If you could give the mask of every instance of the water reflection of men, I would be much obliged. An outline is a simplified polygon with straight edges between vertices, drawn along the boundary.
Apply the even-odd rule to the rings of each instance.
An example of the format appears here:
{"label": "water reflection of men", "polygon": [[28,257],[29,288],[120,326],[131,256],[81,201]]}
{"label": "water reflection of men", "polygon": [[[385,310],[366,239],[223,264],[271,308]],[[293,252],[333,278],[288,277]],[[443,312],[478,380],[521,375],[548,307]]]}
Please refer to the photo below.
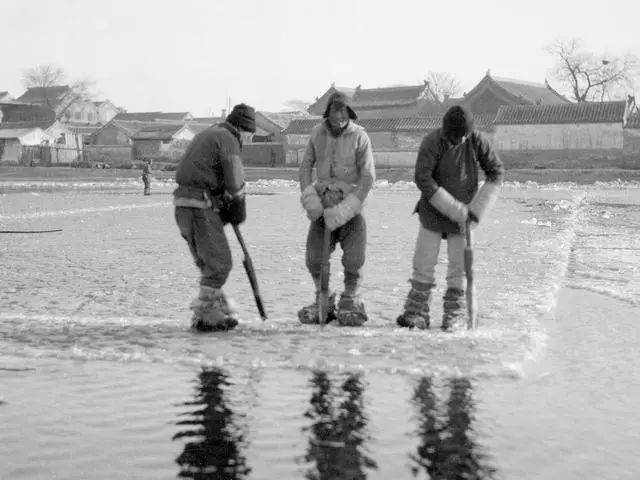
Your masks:
{"label": "water reflection of men", "polygon": [[177,425],[183,426],[187,429],[174,434],[173,440],[184,438],[191,440],[184,444],[183,452],[175,459],[180,466],[179,477],[199,479],[221,479],[230,480],[246,478],[251,471],[241,450],[245,443],[243,433],[234,421],[234,415],[225,398],[225,387],[229,385],[226,374],[217,368],[203,370],[199,375],[199,383],[194,400],[183,404],[193,410],[184,414],[189,419],[178,421]]}
{"label": "water reflection of men", "polygon": [[443,419],[438,417],[436,401],[431,378],[423,377],[414,392],[413,400],[418,411],[420,444],[416,453],[409,456],[415,464],[412,468],[412,473],[417,476],[422,468],[426,471],[430,479],[437,480],[465,479],[474,480],[495,478],[496,470],[486,463],[486,456],[478,451],[479,447],[470,436],[473,418],[473,402],[471,394],[472,386],[467,378],[452,378],[449,383],[450,392],[446,407],[446,414]]}
{"label": "water reflection of men", "polygon": [[350,374],[342,384],[338,393],[333,391],[331,381],[326,372],[314,372],[311,382],[313,392],[310,400],[311,406],[305,415],[313,421],[312,425],[303,429],[310,433],[309,444],[305,458],[306,462],[316,462],[307,472],[305,478],[312,480],[367,479],[367,469],[377,469],[377,463],[366,455],[364,443],[369,437],[366,431],[368,420],[364,413],[362,395],[364,388],[360,375]]}

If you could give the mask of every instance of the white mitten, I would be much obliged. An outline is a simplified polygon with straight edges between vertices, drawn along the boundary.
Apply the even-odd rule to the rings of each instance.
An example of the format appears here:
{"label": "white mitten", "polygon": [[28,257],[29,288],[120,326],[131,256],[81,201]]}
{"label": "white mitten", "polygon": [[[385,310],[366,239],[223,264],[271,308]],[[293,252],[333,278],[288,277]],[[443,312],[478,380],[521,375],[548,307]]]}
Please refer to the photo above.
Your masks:
{"label": "white mitten", "polygon": [[301,195],[301,202],[303,206],[307,213],[307,217],[312,221],[316,221],[322,216],[323,212],[323,206],[320,198],[314,186],[309,184],[303,191]]}
{"label": "white mitten", "polygon": [[441,187],[439,187],[429,201],[433,207],[453,221],[459,224],[463,224],[466,222],[468,215],[468,209],[466,205],[453,197],[448,191]]}
{"label": "white mitten", "polygon": [[491,209],[497,198],[500,188],[498,184],[491,182],[485,182],[474,197],[468,207],[469,213],[474,217],[474,221],[481,221],[484,215]]}
{"label": "white mitten", "polygon": [[361,211],[362,203],[355,194],[350,194],[341,202],[335,206],[324,210],[324,221],[326,228],[332,231],[345,224],[354,217]]}

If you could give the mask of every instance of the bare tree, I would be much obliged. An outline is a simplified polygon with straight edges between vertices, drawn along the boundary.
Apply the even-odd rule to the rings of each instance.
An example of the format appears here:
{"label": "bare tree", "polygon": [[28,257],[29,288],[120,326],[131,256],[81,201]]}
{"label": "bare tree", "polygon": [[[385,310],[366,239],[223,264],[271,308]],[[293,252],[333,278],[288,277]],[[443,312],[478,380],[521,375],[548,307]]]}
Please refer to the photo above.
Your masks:
{"label": "bare tree", "polygon": [[93,97],[92,89],[95,83],[87,79],[74,80],[69,87],[69,89],[64,92],[62,97],[56,97],[52,98],[50,88],[56,86],[61,86],[66,80],[67,76],[63,68],[52,64],[36,65],[35,67],[24,70],[22,78],[25,88],[38,87],[42,88],[41,95],[42,93],[41,103],[56,111],[56,118],[69,118],[71,112],[69,110],[71,105],[79,101],[88,101]]}
{"label": "bare tree", "polygon": [[429,71],[426,78],[432,93],[438,101],[442,102],[449,97],[454,97],[460,93],[461,89],[460,84],[454,75],[445,72]]}
{"label": "bare tree", "polygon": [[633,90],[635,80],[639,72],[639,63],[637,57],[631,54],[619,55],[598,55],[584,49],[579,39],[573,38],[566,40],[557,40],[547,47],[546,51],[555,57],[556,63],[551,73],[566,88],[570,90],[572,96],[577,102],[594,101],[603,101],[624,95],[626,90]]}

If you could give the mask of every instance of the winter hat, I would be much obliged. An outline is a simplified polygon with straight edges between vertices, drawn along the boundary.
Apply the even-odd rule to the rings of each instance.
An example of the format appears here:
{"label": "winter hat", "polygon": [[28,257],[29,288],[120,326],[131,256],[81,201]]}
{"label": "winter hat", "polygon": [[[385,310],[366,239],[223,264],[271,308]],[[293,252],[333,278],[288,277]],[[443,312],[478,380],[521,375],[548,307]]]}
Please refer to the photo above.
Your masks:
{"label": "winter hat", "polygon": [[323,115],[323,118],[328,118],[331,105],[335,103],[339,107],[345,106],[347,110],[348,115],[351,120],[357,120],[357,115],[351,106],[351,100],[342,92],[337,91],[331,94],[327,102],[327,106]]}
{"label": "winter hat", "polygon": [[240,129],[248,132],[255,133],[256,129],[255,118],[255,108],[242,103],[235,106],[229,115],[227,116],[226,121]]}
{"label": "winter hat", "polygon": [[474,122],[473,115],[469,109],[460,105],[455,105],[448,109],[443,118],[443,130],[445,135],[457,138],[463,137],[472,131],[474,126]]}

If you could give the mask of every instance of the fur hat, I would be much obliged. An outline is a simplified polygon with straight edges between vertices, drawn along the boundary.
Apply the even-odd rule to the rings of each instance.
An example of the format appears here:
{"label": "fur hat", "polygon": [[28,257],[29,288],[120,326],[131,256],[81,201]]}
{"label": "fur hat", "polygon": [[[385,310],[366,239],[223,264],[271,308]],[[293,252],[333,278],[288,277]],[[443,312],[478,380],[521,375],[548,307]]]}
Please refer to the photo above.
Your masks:
{"label": "fur hat", "polygon": [[255,133],[256,129],[255,116],[255,108],[242,103],[235,106],[225,120],[237,128],[248,132]]}
{"label": "fur hat", "polygon": [[328,99],[326,108],[322,118],[328,118],[330,109],[332,104],[335,104],[340,107],[344,106],[347,110],[349,118],[352,120],[357,120],[357,115],[351,106],[351,101],[343,92],[336,91],[330,95],[329,99]]}
{"label": "fur hat", "polygon": [[474,122],[473,115],[469,109],[460,105],[454,105],[446,112],[443,118],[443,131],[446,136],[459,138],[470,133],[474,127]]}

